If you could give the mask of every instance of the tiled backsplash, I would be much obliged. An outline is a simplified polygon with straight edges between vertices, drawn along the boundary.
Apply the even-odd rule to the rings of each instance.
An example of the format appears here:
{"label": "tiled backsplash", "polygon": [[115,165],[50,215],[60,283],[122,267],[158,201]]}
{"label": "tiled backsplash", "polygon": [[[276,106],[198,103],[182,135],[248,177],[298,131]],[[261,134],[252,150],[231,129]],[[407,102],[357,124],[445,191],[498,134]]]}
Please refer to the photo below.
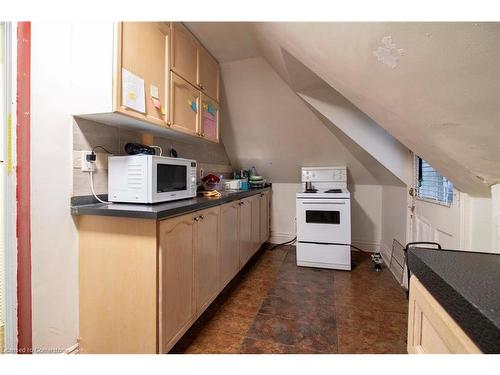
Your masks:
{"label": "tiled backsplash", "polygon": [[[141,143],[141,134],[138,132],[105,125],[81,118],[74,118],[73,125],[73,196],[91,195],[89,172],[81,172],[81,151],[89,150],[98,145],[103,147],[116,155],[124,155],[124,145],[130,142]],[[199,168],[203,168],[205,174],[212,173],[226,177],[232,177],[232,169],[223,144],[215,144],[207,142],[192,144],[168,138],[154,136],[155,145],[161,146],[164,155],[168,155],[172,146],[177,152],[179,157],[197,160]],[[97,156],[96,169],[94,173],[94,187],[97,194],[107,194],[107,160],[108,154],[100,149],[95,150]]]}

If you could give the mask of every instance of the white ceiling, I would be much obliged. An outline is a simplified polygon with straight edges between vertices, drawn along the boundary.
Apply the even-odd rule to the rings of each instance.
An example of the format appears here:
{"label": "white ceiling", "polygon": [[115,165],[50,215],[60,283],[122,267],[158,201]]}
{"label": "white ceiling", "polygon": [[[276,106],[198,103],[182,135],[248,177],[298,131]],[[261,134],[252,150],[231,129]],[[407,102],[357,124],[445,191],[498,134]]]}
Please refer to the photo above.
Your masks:
{"label": "white ceiling", "polygon": [[188,22],[184,23],[221,63],[226,62],[260,56],[252,37],[248,29],[248,23],[242,22]]}
{"label": "white ceiling", "polygon": [[[261,55],[289,85],[292,80],[284,62],[283,51],[289,53],[345,97],[406,146],[427,160],[461,190],[476,195],[487,195],[489,185],[500,181],[500,23],[294,23],[271,22],[263,23],[187,23],[189,27],[222,63]],[[394,49],[388,51],[383,59],[395,63],[392,67],[382,62],[373,52],[389,47],[387,36],[391,36]],[[305,77],[300,84],[305,87],[316,84]]]}

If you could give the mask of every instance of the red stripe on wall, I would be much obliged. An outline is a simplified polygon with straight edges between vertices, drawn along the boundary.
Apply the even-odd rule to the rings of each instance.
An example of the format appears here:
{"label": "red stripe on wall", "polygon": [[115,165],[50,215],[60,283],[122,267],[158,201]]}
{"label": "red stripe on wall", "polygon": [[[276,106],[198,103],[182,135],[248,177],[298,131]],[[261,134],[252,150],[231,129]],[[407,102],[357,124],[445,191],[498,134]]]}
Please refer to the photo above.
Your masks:
{"label": "red stripe on wall", "polygon": [[30,191],[30,79],[31,53],[31,22],[19,22],[17,30],[17,138],[16,142],[17,148],[17,165],[16,169],[17,177],[16,195],[17,201],[17,211],[16,228],[18,248],[17,259],[18,270],[17,275],[18,323],[18,353],[32,353],[32,320],[31,287],[31,246]]}

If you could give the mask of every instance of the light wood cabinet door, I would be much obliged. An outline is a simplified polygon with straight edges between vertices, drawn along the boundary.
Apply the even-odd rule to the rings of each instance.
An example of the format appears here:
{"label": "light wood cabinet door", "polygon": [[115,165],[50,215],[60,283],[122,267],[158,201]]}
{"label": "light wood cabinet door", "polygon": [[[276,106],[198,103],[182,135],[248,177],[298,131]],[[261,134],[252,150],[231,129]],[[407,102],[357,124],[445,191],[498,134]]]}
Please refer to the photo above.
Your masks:
{"label": "light wood cabinet door", "polygon": [[171,126],[173,129],[194,135],[199,135],[200,133],[199,119],[200,101],[200,92],[186,81],[174,73],[171,73]]}
{"label": "light wood cabinet door", "polygon": [[188,327],[195,316],[194,295],[194,272],[195,232],[195,222],[192,215],[185,215],[159,222],[159,254],[160,276],[159,282],[160,314],[160,343],[161,352],[167,352]]}
{"label": "light wood cabinet door", "polygon": [[248,198],[243,200],[239,201],[240,218],[239,223],[239,247],[240,269],[244,266],[251,257],[252,243],[252,234],[251,230],[252,224],[252,211],[251,202]]}
{"label": "light wood cabinet door", "polygon": [[[119,97],[120,103],[120,110],[126,113],[131,113],[136,117],[144,116],[145,120],[152,121],[163,125],[167,119],[164,114],[168,111],[168,91],[169,68],[168,63],[169,39],[170,29],[168,23],[158,22],[122,22],[121,27],[121,68],[126,70],[138,76],[144,80],[145,100],[145,113],[141,113],[128,108],[123,105],[123,92],[122,71],[117,72],[121,83],[121,93]],[[153,95],[159,100],[159,105],[155,106]],[[163,106],[164,113],[162,113]]]}
{"label": "light wood cabinet door", "polygon": [[219,86],[220,70],[218,62],[214,59],[206,49],[200,46],[198,50],[198,85],[202,92],[218,102],[219,102]]}
{"label": "light wood cabinet door", "polygon": [[206,210],[195,212],[195,219],[197,223],[197,243],[195,255],[196,294],[196,301],[197,313],[200,314],[212,300],[218,292],[218,257],[219,235],[219,226],[220,206]]}
{"label": "light wood cabinet door", "polygon": [[220,141],[219,140],[219,106],[217,102],[202,93],[201,96],[201,109],[200,114],[201,136],[208,140],[216,142]]}
{"label": "light wood cabinet door", "polygon": [[408,324],[408,330],[407,347],[408,353],[415,354],[436,354],[481,353],[480,349],[476,346],[466,334],[436,300],[425,288],[413,274],[410,281]]}
{"label": "light wood cabinet door", "polygon": [[255,254],[260,246],[260,198],[258,195],[251,198],[251,255]]}
{"label": "light wood cabinet door", "polygon": [[262,244],[269,239],[269,234],[270,220],[269,222],[270,201],[269,197],[270,197],[269,191],[266,191],[260,194],[260,244]]}
{"label": "light wood cabinet door", "polygon": [[192,84],[197,86],[198,43],[195,38],[185,26],[180,23],[172,23],[172,54],[171,69],[177,74]]}
{"label": "light wood cabinet door", "polygon": [[222,290],[237,273],[239,269],[238,235],[238,225],[239,217],[238,203],[232,202],[221,206],[220,231],[219,271],[219,278],[220,284],[218,288]]}

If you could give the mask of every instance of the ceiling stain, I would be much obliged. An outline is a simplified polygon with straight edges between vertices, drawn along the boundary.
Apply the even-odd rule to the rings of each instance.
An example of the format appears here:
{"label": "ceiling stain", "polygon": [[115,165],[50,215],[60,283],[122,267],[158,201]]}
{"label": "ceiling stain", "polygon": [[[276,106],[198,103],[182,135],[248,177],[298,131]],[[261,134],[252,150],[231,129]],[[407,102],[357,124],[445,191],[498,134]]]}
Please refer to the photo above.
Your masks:
{"label": "ceiling stain", "polygon": [[379,46],[374,52],[373,50],[373,54],[377,59],[378,61],[394,69],[398,64],[399,59],[404,55],[404,49],[400,48],[396,48],[396,44],[392,41],[392,36],[384,36],[381,41],[383,46]]}

